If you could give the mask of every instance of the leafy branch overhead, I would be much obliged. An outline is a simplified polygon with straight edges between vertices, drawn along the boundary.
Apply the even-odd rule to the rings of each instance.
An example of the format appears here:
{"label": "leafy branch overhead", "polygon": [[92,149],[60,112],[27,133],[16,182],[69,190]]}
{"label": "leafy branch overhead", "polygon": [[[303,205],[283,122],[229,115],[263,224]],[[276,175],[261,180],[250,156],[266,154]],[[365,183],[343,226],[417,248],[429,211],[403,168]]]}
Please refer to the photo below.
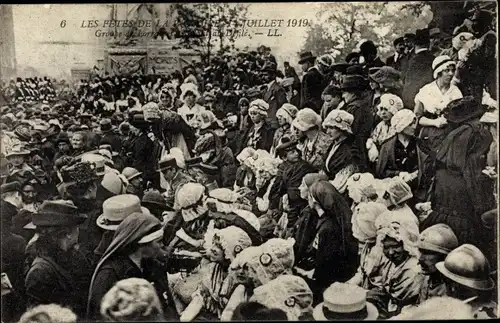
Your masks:
{"label": "leafy branch overhead", "polygon": [[244,20],[246,17],[248,5],[225,3],[205,3],[201,4],[179,4],[178,10],[179,16],[175,25],[180,26],[178,35],[181,40],[181,44],[188,48],[198,48],[208,60],[215,52],[220,55],[234,49],[234,43],[243,26]]}

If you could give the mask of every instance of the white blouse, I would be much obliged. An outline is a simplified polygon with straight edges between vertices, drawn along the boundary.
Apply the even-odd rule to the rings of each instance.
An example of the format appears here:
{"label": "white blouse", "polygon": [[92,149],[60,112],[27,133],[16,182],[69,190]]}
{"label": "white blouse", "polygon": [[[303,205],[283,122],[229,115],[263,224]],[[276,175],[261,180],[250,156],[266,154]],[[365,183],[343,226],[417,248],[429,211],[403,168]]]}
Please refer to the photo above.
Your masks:
{"label": "white blouse", "polygon": [[458,87],[452,84],[446,92],[442,93],[438,87],[436,81],[427,84],[421,88],[415,97],[415,104],[418,101],[422,103],[425,111],[433,114],[437,116],[441,115],[445,107],[453,100],[462,98],[463,96],[461,92]]}

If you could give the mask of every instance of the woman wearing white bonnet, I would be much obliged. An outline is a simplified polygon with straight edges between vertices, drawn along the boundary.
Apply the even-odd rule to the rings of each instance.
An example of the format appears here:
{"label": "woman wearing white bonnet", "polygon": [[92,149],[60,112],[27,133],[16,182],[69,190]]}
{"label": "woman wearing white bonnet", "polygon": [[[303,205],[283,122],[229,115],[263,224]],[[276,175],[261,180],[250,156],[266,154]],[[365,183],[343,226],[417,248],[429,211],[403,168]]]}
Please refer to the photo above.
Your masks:
{"label": "woman wearing white bonnet", "polygon": [[161,304],[154,287],[147,280],[140,278],[129,278],[117,282],[104,296],[101,302],[101,306],[100,310],[102,318],[107,321],[115,322],[138,321],[153,321],[157,322],[165,320]]}
{"label": "woman wearing white bonnet", "polygon": [[376,201],[378,197],[377,185],[379,180],[374,177],[372,173],[354,173],[347,181],[347,190],[349,198],[353,201],[351,208],[353,211],[359,203],[372,201]]}
{"label": "woman wearing white bonnet", "polygon": [[[435,58],[432,65],[434,81],[422,87],[415,97],[415,108],[414,112],[418,119],[418,124],[421,128],[420,132],[417,134],[425,147],[435,152],[444,137],[445,132],[444,128],[447,126],[447,122],[443,115],[445,109],[451,101],[462,98],[463,94],[457,86],[453,84],[452,80],[455,74],[456,68],[456,62],[446,55],[442,55]],[[420,170],[422,177],[420,188],[423,192],[430,186],[430,178],[424,175],[430,173],[426,161],[429,155],[420,149],[418,158],[422,167]]]}
{"label": "woman wearing white bonnet", "polygon": [[290,137],[292,136],[291,126],[294,119],[299,109],[293,105],[289,103],[284,103],[282,107],[277,110],[276,115],[278,121],[279,127],[274,133],[273,142],[270,152],[274,157],[276,154],[275,148],[281,143],[281,139],[285,136]]}
{"label": "woman wearing white bonnet", "polygon": [[25,312],[20,318],[19,323],[76,323],[78,319],[75,313],[73,313],[71,309],[63,307],[57,304],[45,304],[43,305],[39,305],[32,308]]}
{"label": "woman wearing white bonnet", "polygon": [[262,245],[258,247],[249,247],[236,256],[229,269],[235,277],[237,283],[221,316],[221,320],[230,320],[232,313],[238,304],[249,300],[251,294],[254,289],[265,284],[283,274],[291,274],[294,261],[294,255],[293,246],[296,240],[292,239],[286,239],[272,238]]}
{"label": "woman wearing white bonnet", "polygon": [[210,230],[206,233],[204,246],[207,259],[202,261],[201,266],[207,266],[209,270],[204,270],[203,277],[196,291],[192,296],[191,302],[181,315],[181,321],[190,321],[197,317],[203,310],[207,311],[209,316],[213,316],[214,320],[219,318],[226,304],[224,297],[224,285],[227,285],[228,273],[229,265],[240,252],[252,245],[251,238],[241,229],[234,226],[230,226],[220,230],[216,229]]}
{"label": "woman wearing white bonnet", "polygon": [[200,96],[198,89],[196,85],[192,83],[185,83],[181,85],[181,93],[180,100],[184,102],[183,106],[179,108],[177,113],[184,119],[187,124],[193,126],[195,122],[195,117],[206,109],[195,102]]}
{"label": "woman wearing white bonnet", "polygon": [[269,151],[272,145],[274,132],[270,125],[265,121],[268,114],[269,105],[263,99],[257,99],[250,102],[249,109],[249,116],[253,123],[253,125],[243,134],[241,144],[238,150],[239,151],[246,147],[251,147],[255,149],[261,149]]}
{"label": "woman wearing white bonnet", "polygon": [[411,110],[404,109],[397,112],[391,119],[391,125],[397,134],[382,144],[375,172],[375,176],[382,179],[397,176],[401,177],[405,181],[409,183],[412,187],[416,188],[417,182],[416,180],[418,175],[419,167],[417,151],[417,141],[414,135],[417,125],[417,118]]}
{"label": "woman wearing white bonnet", "polygon": [[357,285],[366,289],[370,289],[380,284],[381,276],[376,273],[387,260],[383,254],[381,247],[376,243],[377,233],[376,221],[379,216],[388,210],[384,204],[375,202],[362,202],[354,210],[352,218],[352,227],[353,235],[358,241],[360,249],[360,264],[356,274],[346,283]]}
{"label": "woman wearing white bonnet", "polygon": [[240,163],[240,167],[237,170],[236,175],[236,179],[233,187],[236,192],[242,187],[255,188],[255,177],[253,163],[254,165],[255,160],[253,157],[256,153],[255,149],[250,147],[246,147],[237,155],[236,160]]}
{"label": "woman wearing white bonnet", "polygon": [[298,141],[305,140],[296,146],[301,152],[302,159],[314,166],[318,169],[322,169],[324,166],[324,162],[332,142],[332,138],[321,129],[321,125],[322,121],[320,116],[313,110],[309,108],[304,108],[299,111],[291,124],[297,133],[297,137]]}
{"label": "woman wearing white bonnet", "polygon": [[409,219],[418,225],[419,221],[417,217],[407,203],[410,202],[413,196],[410,186],[399,177],[395,177],[387,182],[385,191],[381,197],[380,202],[384,203],[388,209],[388,211],[397,216],[401,218]]}
{"label": "woman wearing white bonnet", "polygon": [[287,315],[289,321],[295,321],[307,319],[312,319],[313,303],[313,293],[304,279],[298,276],[290,275],[280,275],[275,279],[255,289],[250,301],[255,301],[270,308],[277,308],[283,310]]}
{"label": "woman wearing white bonnet", "polygon": [[395,134],[394,129],[391,125],[391,119],[396,113],[404,108],[402,99],[396,95],[389,93],[385,93],[381,95],[380,100],[376,107],[377,115],[381,120],[375,127],[371,134],[371,137],[367,140],[366,147],[368,150],[368,157],[371,162],[375,162],[378,157],[380,145]]}
{"label": "woman wearing white bonnet", "polygon": [[376,221],[377,233],[377,243],[382,249],[387,260],[381,267],[378,272],[381,277],[380,284],[371,288],[368,292],[368,300],[376,306],[380,314],[380,318],[389,318],[399,313],[404,306],[414,304],[419,293],[421,281],[419,277],[421,270],[419,264],[419,252],[417,244],[419,237],[418,223],[402,219],[396,214],[390,212],[386,212],[378,216]]}

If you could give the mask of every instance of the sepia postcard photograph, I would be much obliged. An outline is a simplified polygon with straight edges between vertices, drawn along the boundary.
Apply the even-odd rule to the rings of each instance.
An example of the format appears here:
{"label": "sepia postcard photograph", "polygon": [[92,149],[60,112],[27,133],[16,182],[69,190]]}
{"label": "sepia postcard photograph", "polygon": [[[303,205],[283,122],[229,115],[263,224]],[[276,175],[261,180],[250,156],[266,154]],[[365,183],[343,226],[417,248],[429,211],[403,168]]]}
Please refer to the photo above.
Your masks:
{"label": "sepia postcard photograph", "polygon": [[1,323],[228,321],[464,320],[498,318],[498,12],[496,1],[271,2],[225,2],[0,4],[0,113]]}

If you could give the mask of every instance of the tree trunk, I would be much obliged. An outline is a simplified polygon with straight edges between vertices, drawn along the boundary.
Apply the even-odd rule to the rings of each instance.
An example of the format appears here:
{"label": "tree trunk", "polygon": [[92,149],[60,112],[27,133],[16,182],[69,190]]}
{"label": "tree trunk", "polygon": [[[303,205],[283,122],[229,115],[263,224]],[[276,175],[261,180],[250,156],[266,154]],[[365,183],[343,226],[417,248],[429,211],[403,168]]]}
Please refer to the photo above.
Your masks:
{"label": "tree trunk", "polygon": [[454,28],[462,24],[465,18],[467,18],[467,12],[464,7],[464,2],[447,2],[430,1],[429,5],[433,14],[432,20],[429,24],[429,28],[438,28],[444,33],[448,35],[452,35]]}

